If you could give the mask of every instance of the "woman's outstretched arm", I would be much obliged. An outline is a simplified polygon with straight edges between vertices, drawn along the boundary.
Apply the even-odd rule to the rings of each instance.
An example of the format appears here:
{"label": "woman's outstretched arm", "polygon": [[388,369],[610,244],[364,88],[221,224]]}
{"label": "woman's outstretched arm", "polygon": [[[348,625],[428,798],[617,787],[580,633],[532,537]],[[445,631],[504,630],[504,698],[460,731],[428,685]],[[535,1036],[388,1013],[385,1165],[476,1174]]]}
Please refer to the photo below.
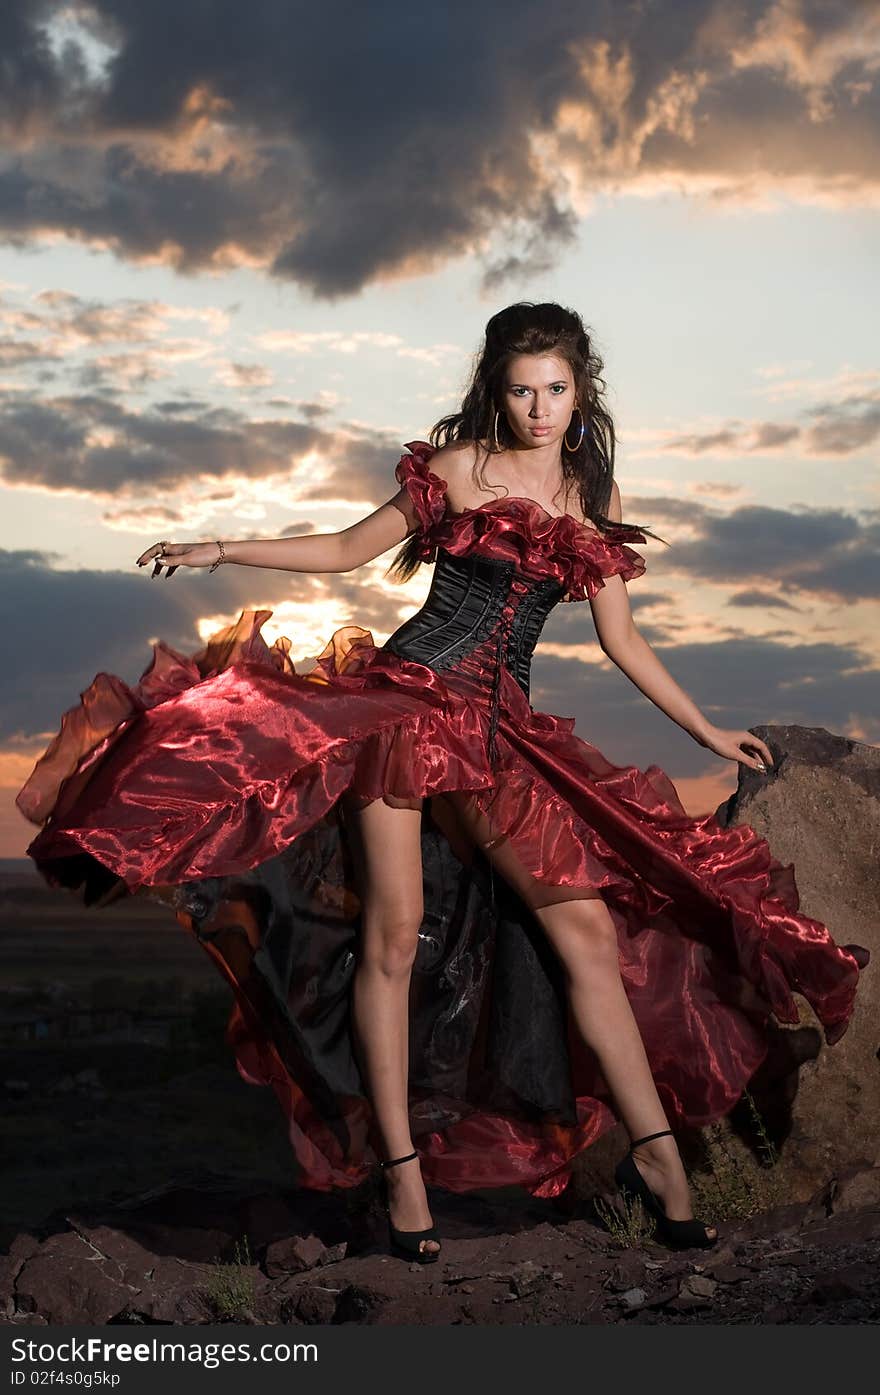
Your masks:
{"label": "woman's outstretched arm", "polygon": [[[748,731],[717,728],[673,677],[638,630],[633,619],[626,585],[620,575],[608,577],[604,586],[590,602],[601,649],[650,701],[692,736],[697,743],[721,755],[759,770],[766,769],[764,762],[773,765],[771,753],[765,743]],[[622,516],[619,491],[614,483],[608,517],[619,522]],[[760,753],[758,757],[743,753],[743,745]]]}
{"label": "woman's outstretched arm", "polygon": [[[356,569],[400,543],[415,524],[406,490],[402,488],[397,496],[351,526],[338,532],[310,534],[299,537],[223,541],[223,559],[226,563],[307,573],[345,572]],[[155,543],[136,560],[139,567],[157,559],[160,553],[170,572],[179,566],[210,567],[218,561],[220,550],[216,541],[191,543]]]}

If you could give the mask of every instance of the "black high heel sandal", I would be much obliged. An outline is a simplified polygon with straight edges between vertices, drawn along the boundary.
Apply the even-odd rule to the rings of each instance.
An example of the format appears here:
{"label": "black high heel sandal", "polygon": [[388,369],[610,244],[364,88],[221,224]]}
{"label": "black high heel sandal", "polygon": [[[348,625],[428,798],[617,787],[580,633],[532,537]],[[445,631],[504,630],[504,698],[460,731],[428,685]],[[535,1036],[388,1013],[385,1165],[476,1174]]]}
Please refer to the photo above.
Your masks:
{"label": "black high heel sandal", "polygon": [[668,1217],[659,1199],[648,1185],[638,1168],[631,1151],[637,1146],[660,1136],[672,1135],[672,1129],[666,1129],[633,1141],[630,1150],[615,1168],[615,1181],[622,1195],[629,1200],[639,1197],[646,1210],[657,1220],[657,1232],[672,1248],[681,1249],[698,1247],[709,1248],[717,1244],[718,1237],[708,1237],[704,1224],[697,1219],[677,1220]]}
{"label": "black high heel sandal", "polygon": [[[388,1220],[389,1234],[391,1252],[401,1258],[425,1264],[436,1262],[440,1256],[441,1250],[424,1250],[420,1248],[421,1242],[432,1240],[440,1242],[440,1238],[436,1224],[418,1231],[405,1231],[397,1229],[391,1222],[389,1198],[387,1182],[383,1172],[381,1176],[383,1199]],[[379,1166],[383,1169],[405,1162],[417,1157],[419,1153],[415,1150],[409,1154],[392,1160],[380,1161]]]}

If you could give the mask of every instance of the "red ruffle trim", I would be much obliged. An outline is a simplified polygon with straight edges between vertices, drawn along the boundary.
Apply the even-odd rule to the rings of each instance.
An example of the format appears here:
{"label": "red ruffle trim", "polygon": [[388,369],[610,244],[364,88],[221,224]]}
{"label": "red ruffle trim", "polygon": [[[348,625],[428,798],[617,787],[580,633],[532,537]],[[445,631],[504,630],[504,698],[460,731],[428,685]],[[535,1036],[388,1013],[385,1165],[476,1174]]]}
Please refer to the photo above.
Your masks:
{"label": "red ruffle trim", "polygon": [[633,525],[614,524],[613,535],[598,532],[568,515],[552,515],[535,501],[515,495],[447,515],[447,483],[428,467],[436,449],[425,441],[406,442],[408,453],[402,456],[394,472],[398,482],[406,488],[418,519],[422,537],[420,557],[429,561],[437,546],[454,555],[477,553],[512,562],[524,575],[537,579],[552,578],[564,585],[570,601],[593,599],[609,576],[620,575],[627,582],[645,573],[645,559],[626,542],[647,542],[646,535]]}
{"label": "red ruffle trim", "polygon": [[189,655],[179,653],[161,639],[153,643],[153,658],[136,683],[130,685],[114,674],[99,672],[80,696],[80,701],[63,714],[59,729],[14,801],[22,814],[33,824],[43,824],[53,812],[58,814],[62,787],[65,808],[71,806],[78,791],[83,788],[96,764],[119,739],[135,717],[180,694],[210,676],[241,662],[251,661],[278,673],[295,674],[289,655],[291,644],[287,636],[279,636],[270,647],[261,634],[261,627],[274,613],[269,609],[243,611],[236,622],[215,632],[202,650]]}
{"label": "red ruffle trim", "polygon": [[[447,483],[429,469],[428,463],[435,453],[435,448],[426,442],[417,440],[405,444],[408,453],[402,456],[395,470],[395,476],[398,482],[405,487],[414,507],[421,531],[426,532],[442,520],[446,510]],[[430,545],[425,552],[430,552]]]}

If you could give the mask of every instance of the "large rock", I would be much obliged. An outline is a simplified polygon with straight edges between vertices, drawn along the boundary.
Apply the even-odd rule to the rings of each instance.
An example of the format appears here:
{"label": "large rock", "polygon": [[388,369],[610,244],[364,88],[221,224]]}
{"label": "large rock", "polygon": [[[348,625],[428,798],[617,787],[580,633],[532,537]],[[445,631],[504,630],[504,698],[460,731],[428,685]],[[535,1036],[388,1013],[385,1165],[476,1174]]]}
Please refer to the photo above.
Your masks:
{"label": "large rock", "polygon": [[880,846],[880,748],[833,735],[824,729],[793,726],[756,726],[749,729],[767,742],[776,768],[765,776],[741,766],[738,790],[715,812],[721,824],[748,824],[766,838],[776,859],[794,867],[802,912],[826,924],[838,944],[858,944],[871,951],[872,960],[861,976],[855,1013],[843,1038],[831,1047],[825,1045],[818,1022],[808,1004],[798,996],[801,1026],[779,1028],[777,1043],[756,1083],[759,1107],[781,1156],[782,1174],[789,1199],[804,1199],[834,1173],[849,1166],[880,1163],[880,878],[877,871]]}
{"label": "large rock", "polygon": [[11,1300],[12,1314],[36,1314],[51,1324],[84,1323],[103,1326],[129,1309],[154,1322],[186,1324],[209,1320],[201,1288],[210,1272],[209,1267],[172,1256],[154,1254],[129,1235],[108,1225],[92,1226],[74,1219],[69,1230],[50,1235],[35,1253],[27,1257],[15,1276],[13,1293],[4,1293],[8,1314]]}

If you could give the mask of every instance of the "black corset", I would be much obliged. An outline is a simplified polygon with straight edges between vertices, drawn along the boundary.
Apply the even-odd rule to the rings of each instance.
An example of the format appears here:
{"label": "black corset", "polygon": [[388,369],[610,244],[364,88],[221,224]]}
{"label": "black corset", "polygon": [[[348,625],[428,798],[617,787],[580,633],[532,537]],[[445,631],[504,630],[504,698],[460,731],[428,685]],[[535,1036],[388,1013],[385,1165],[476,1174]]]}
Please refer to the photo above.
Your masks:
{"label": "black corset", "polygon": [[[490,766],[495,768],[498,760],[497,733],[500,709],[499,692],[502,663],[510,671],[525,694],[529,698],[531,657],[547,616],[566,591],[564,586],[552,578],[533,580],[515,572],[515,563],[472,554],[460,558],[439,547],[432,582],[425,604],[390,636],[383,647],[403,657],[439,671],[451,668],[496,634],[486,749]],[[497,917],[493,865],[488,861],[489,904],[491,917]],[[511,590],[515,577],[516,591]]]}
{"label": "black corset", "polygon": [[519,587],[518,604],[507,625],[500,625],[503,610],[511,598],[511,583],[515,574],[515,563],[471,554],[460,558],[439,548],[430,590],[422,608],[399,627],[382,646],[405,658],[439,671],[453,666],[498,630],[499,645],[498,658],[509,669],[528,698],[530,691],[531,658],[548,614],[565,593],[565,587],[554,579],[531,580],[518,574]]}

